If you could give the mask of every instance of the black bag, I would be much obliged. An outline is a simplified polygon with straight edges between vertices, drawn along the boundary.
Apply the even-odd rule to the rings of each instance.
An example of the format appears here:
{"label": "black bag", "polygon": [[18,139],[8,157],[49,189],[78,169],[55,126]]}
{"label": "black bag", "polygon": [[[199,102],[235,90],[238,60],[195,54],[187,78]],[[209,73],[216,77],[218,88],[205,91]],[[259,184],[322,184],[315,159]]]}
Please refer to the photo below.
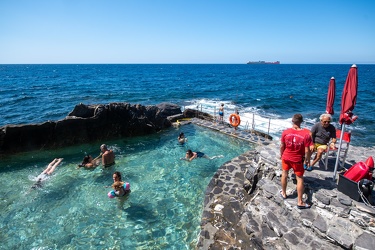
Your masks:
{"label": "black bag", "polygon": [[358,182],[358,188],[359,188],[358,192],[359,192],[361,196],[363,201],[366,203],[367,200],[370,204],[373,204],[372,199],[372,192],[374,185],[374,184],[371,180],[365,179],[363,179]]}

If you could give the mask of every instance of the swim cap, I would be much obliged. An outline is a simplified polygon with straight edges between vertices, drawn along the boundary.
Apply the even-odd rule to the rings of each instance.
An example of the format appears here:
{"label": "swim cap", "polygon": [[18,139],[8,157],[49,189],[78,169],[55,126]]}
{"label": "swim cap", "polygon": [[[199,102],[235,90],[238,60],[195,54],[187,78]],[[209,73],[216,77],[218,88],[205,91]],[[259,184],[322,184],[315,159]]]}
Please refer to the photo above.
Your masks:
{"label": "swim cap", "polygon": [[108,197],[111,198],[115,198],[116,196],[115,191],[113,190],[109,192],[108,193]]}

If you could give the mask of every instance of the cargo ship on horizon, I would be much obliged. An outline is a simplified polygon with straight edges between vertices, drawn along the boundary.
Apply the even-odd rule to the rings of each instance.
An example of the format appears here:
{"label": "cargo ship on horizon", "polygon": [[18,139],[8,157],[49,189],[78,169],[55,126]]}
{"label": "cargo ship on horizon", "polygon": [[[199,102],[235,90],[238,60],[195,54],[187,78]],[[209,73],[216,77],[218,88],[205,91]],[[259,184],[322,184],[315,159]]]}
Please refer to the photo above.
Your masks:
{"label": "cargo ship on horizon", "polygon": [[261,61],[250,61],[246,63],[249,64],[280,64],[280,61],[271,62]]}

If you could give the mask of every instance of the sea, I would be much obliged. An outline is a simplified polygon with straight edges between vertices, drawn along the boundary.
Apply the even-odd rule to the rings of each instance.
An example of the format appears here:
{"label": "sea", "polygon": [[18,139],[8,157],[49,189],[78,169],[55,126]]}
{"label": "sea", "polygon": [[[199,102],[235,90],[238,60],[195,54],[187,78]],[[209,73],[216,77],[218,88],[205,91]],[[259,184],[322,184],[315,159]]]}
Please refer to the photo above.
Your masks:
{"label": "sea", "polygon": [[[291,117],[296,113],[302,113],[305,122],[303,126],[310,127],[319,120],[319,117],[326,109],[328,87],[331,76],[336,78],[336,93],[334,105],[333,125],[337,128],[342,128],[338,122],[341,106],[342,90],[351,64],[288,64],[272,65],[264,64],[258,65],[236,64],[45,64],[34,64],[6,65],[2,64],[0,68],[0,126],[39,123],[64,119],[78,104],[106,104],[116,102],[124,102],[132,104],[153,105],[165,102],[181,105],[181,110],[188,108],[198,109],[216,115],[220,105],[224,104],[226,120],[237,109],[241,117],[250,119],[266,119],[279,127],[269,132],[276,140],[281,134],[282,130],[291,126]],[[354,123],[345,127],[352,132],[352,145],[371,147],[375,145],[375,124],[373,120],[375,88],[375,65],[358,64],[358,89],[357,102],[353,112],[358,118]],[[265,124],[254,129],[269,130]],[[243,122],[242,126],[248,123]]]}

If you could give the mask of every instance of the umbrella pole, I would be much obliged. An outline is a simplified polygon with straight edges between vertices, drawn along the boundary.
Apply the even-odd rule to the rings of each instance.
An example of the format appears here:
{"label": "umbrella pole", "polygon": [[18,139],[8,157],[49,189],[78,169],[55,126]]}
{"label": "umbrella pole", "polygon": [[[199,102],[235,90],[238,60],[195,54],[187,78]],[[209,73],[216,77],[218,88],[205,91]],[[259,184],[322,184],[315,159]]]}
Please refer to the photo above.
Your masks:
{"label": "umbrella pole", "polygon": [[340,141],[338,150],[336,158],[335,166],[333,176],[333,181],[337,180],[336,179],[336,176],[338,164],[340,160],[340,154],[342,143],[343,136],[345,131],[345,123],[343,123],[342,126],[341,130]]}

